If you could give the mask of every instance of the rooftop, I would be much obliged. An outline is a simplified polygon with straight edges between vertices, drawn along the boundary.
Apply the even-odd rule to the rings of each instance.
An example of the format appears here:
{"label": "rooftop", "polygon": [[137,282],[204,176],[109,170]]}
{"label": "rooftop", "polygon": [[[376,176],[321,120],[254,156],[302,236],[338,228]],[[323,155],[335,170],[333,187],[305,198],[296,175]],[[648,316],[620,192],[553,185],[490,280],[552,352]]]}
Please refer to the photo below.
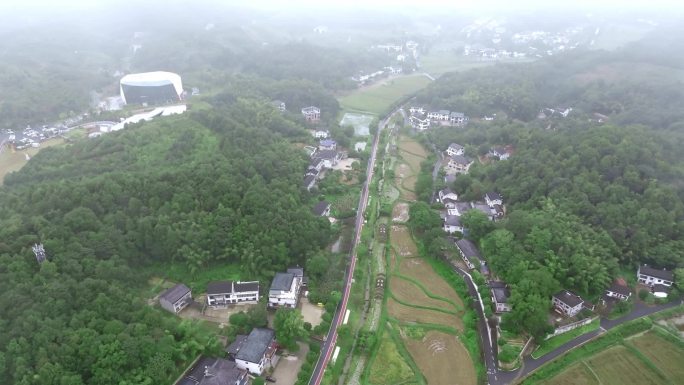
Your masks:
{"label": "rooftop", "polygon": [[662,279],[669,281],[673,281],[673,272],[663,269],[661,270],[650,267],[646,265],[642,265],[639,270],[640,274],[642,274],[657,278]]}
{"label": "rooftop", "polygon": [[244,361],[256,363],[260,362],[275,337],[274,330],[266,328],[254,328],[247,337],[242,346],[237,353],[236,358]]}
{"label": "rooftop", "polygon": [[173,287],[168,289],[160,295],[160,299],[163,298],[171,303],[175,303],[189,292],[191,292],[189,288],[183,284],[178,284]]}
{"label": "rooftop", "polygon": [[461,226],[460,217],[455,215],[447,215],[445,219],[445,225],[452,226]]}
{"label": "rooftop", "polygon": [[233,286],[233,281],[216,281],[208,283],[207,288],[207,294],[209,295],[218,294],[231,293],[234,291]]}
{"label": "rooftop", "polygon": [[510,294],[509,290],[504,282],[496,281],[491,281],[490,284],[491,290],[496,302],[499,303],[506,303]]}
{"label": "rooftop", "polygon": [[236,355],[238,351],[239,351],[246,340],[247,339],[247,335],[236,335],[236,337],[235,341],[228,346],[226,347],[225,352],[229,354]]}
{"label": "rooftop", "polygon": [[488,199],[491,201],[498,200],[502,200],[502,198],[500,194],[496,192],[487,192],[485,195],[486,199]]}
{"label": "rooftop", "polygon": [[288,273],[294,274],[295,277],[303,277],[304,273],[304,269],[300,267],[297,266],[297,267],[288,268],[287,270],[287,274]]}
{"label": "rooftop", "polygon": [[326,201],[319,201],[314,207],[312,210],[315,215],[318,216],[322,216],[325,211],[330,207],[330,203]]}
{"label": "rooftop", "polygon": [[562,302],[571,307],[574,307],[583,303],[584,302],[580,297],[573,293],[567,290],[561,290],[552,296],[558,299]]}
{"label": "rooftop", "polygon": [[451,156],[451,161],[456,162],[454,163],[465,165],[469,164],[473,162],[471,159],[461,155],[455,155]]}
{"label": "rooftop", "polygon": [[480,254],[475,244],[471,241],[467,239],[461,239],[455,242],[457,246],[466,257],[470,257],[472,256],[480,258]]}
{"label": "rooftop", "polygon": [[465,148],[461,145],[456,143],[451,143],[449,146],[449,148],[456,150],[459,150]]}
{"label": "rooftop", "polygon": [[278,272],[280,273],[276,273],[271,285],[270,290],[289,291],[292,286],[292,282],[295,276],[293,273],[282,273]]}
{"label": "rooftop", "polygon": [[619,284],[615,282],[606,290],[623,295],[628,296],[631,294],[631,290],[629,287],[622,285]]}

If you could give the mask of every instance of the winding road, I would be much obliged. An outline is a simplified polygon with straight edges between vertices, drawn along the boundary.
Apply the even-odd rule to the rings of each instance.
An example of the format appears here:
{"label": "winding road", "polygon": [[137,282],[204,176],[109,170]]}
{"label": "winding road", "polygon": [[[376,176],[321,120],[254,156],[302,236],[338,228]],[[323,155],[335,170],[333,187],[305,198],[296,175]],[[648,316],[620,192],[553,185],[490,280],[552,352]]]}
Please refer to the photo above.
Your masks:
{"label": "winding road", "polygon": [[356,254],[356,250],[361,237],[361,233],[364,222],[364,215],[368,202],[370,181],[372,180],[376,158],[378,142],[381,135],[382,130],[387,124],[388,120],[398,111],[394,111],[384,119],[378,123],[378,129],[375,136],[367,166],[367,176],[362,188],[361,194],[358,205],[355,226],[354,241],[349,256],[349,263],[345,275],[343,292],[342,298],[333,318],[330,329],[321,348],[321,353],[312,373],[309,385],[320,385],[326,368],[336,344],[337,332],[345,314],[350,293],[354,269],[357,261]]}

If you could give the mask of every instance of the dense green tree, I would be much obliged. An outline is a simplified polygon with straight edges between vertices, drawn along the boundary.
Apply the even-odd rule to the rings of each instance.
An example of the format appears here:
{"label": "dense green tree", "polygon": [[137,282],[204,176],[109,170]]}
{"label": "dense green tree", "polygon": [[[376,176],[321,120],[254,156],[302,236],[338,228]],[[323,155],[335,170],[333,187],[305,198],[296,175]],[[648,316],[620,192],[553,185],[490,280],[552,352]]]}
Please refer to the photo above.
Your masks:
{"label": "dense green tree", "polygon": [[273,323],[277,340],[279,344],[290,350],[294,350],[296,347],[296,340],[304,336],[306,333],[303,326],[303,318],[299,311],[292,309],[280,308],[276,311]]}

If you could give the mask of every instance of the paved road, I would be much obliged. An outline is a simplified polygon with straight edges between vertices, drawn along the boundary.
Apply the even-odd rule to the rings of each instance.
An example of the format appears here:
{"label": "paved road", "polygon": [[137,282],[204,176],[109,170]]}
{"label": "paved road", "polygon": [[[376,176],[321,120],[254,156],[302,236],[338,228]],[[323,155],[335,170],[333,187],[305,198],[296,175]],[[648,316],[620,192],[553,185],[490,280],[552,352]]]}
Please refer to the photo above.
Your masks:
{"label": "paved road", "polygon": [[343,290],[343,295],[332,321],[330,329],[321,349],[321,353],[312,374],[309,385],[318,385],[321,383],[325,369],[329,361],[336,344],[337,334],[338,327],[341,323],[346,312],[351,286],[353,279],[353,273],[356,262],[356,249],[360,240],[361,231],[364,221],[364,215],[368,201],[370,180],[372,180],[374,169],[378,144],[381,132],[386,125],[389,119],[397,111],[395,111],[378,124],[378,130],[374,139],[367,167],[367,177],[364,183],[359,201],[356,218],[354,241],[349,257],[350,262],[345,273],[345,286]]}

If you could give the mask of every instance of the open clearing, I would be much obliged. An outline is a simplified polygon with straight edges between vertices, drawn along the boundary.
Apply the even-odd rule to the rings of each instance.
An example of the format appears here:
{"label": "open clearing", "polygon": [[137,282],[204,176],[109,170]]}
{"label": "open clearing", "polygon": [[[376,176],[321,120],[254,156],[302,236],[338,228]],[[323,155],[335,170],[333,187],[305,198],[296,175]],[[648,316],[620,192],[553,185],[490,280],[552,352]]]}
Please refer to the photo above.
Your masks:
{"label": "open clearing", "polygon": [[632,344],[643,354],[674,383],[680,383],[684,382],[684,352],[675,345],[653,332],[650,332],[631,340]]}
{"label": "open clearing", "polygon": [[370,133],[370,129],[369,127],[374,117],[372,115],[352,113],[345,113],[343,117],[340,122],[340,126],[353,126],[355,136],[368,136]]}
{"label": "open clearing", "polygon": [[409,153],[419,157],[425,158],[429,155],[422,145],[416,141],[410,138],[401,136],[399,140],[398,147],[401,150]]}
{"label": "open clearing", "polygon": [[420,170],[420,165],[426,158],[402,151],[401,150],[400,154],[402,158],[410,168],[411,172],[405,176],[413,176],[417,175]]}
{"label": "open clearing", "polygon": [[599,383],[595,376],[591,372],[584,362],[580,362],[571,366],[566,370],[554,377],[545,384],[564,385],[598,385]]}
{"label": "open clearing", "polygon": [[431,307],[456,312],[457,310],[454,305],[446,301],[430,297],[424,293],[422,289],[411,282],[398,276],[393,276],[390,281],[390,291],[395,297],[403,302],[413,305]]}
{"label": "open clearing", "polygon": [[400,257],[407,257],[416,256],[418,251],[416,246],[410,234],[409,230],[406,226],[400,225],[392,225],[391,228],[390,238],[392,246],[398,253]]}
{"label": "open clearing", "polygon": [[616,346],[600,353],[587,360],[587,363],[596,375],[601,383],[607,385],[622,385],[633,384],[635,385],[662,384],[663,380],[637,357],[623,346]]}
{"label": "open clearing", "polygon": [[385,336],[382,340],[376,356],[370,369],[369,383],[377,385],[398,384],[414,379],[414,374],[411,368],[404,360],[402,356],[398,353],[396,345],[389,337]]}
{"label": "open clearing", "polygon": [[440,276],[435,273],[431,266],[420,258],[402,258],[399,268],[399,273],[406,276],[414,279],[420,282],[426,283],[425,286],[429,292],[437,296],[447,298],[451,300],[462,309],[463,305],[462,299],[458,295],[453,288],[446,283]]}
{"label": "open clearing", "polygon": [[404,96],[411,94],[425,87],[431,81],[425,76],[421,74],[415,75],[395,77],[382,80],[370,86],[366,87],[360,88],[338,99],[343,110],[352,111],[367,112],[378,115],[386,111],[391,105]]}
{"label": "open clearing", "polygon": [[410,323],[415,323],[438,324],[462,330],[463,326],[461,319],[454,315],[432,310],[415,308],[410,306],[403,305],[389,297],[387,301],[387,309],[390,316],[395,318],[400,321]]}
{"label": "open clearing", "polygon": [[473,363],[466,349],[458,340],[456,336],[436,331],[430,331],[420,340],[408,338],[404,339],[404,343],[429,384],[472,385],[477,384],[477,377]]}
{"label": "open clearing", "polygon": [[42,149],[53,146],[61,145],[65,143],[63,139],[59,138],[54,138],[41,143],[41,147],[37,148],[30,148],[20,151],[15,151],[9,148],[3,148],[0,152],[0,185],[2,185],[5,176],[11,172],[20,170],[28,161],[26,156],[33,157]]}
{"label": "open clearing", "polygon": [[397,203],[394,207],[392,213],[393,221],[396,222],[404,223],[408,221],[409,219],[409,207],[408,203]]}

